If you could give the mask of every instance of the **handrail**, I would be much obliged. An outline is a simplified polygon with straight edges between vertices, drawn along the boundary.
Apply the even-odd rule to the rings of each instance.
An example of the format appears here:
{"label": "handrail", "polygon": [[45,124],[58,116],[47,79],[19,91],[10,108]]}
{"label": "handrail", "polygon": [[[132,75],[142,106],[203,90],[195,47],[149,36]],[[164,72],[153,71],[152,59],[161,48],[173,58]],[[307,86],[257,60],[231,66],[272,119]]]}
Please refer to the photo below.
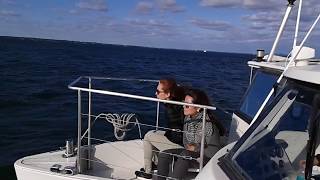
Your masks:
{"label": "handrail", "polygon": [[[204,105],[188,103],[176,101],[168,100],[163,100],[156,98],[138,95],[129,94],[125,93],[120,93],[112,91],[103,90],[91,89],[72,86],[82,79],[84,77],[80,77],[68,85],[68,88],[72,90],[78,90],[87,92],[91,92],[101,94],[109,95],[113,96],[126,97],[136,99],[151,101],[158,102],[173,104],[178,105],[182,105],[182,106],[186,105],[194,107],[204,108],[212,110],[216,110],[216,107]],[[119,79],[121,79],[120,77]],[[114,80],[116,80],[115,78]],[[139,80],[138,78],[137,80]],[[156,82],[158,82],[157,80]]]}
{"label": "handrail", "polygon": [[143,79],[126,78],[121,78],[111,77],[107,77],[91,76],[83,76],[84,78],[88,78],[100,80],[110,80],[125,81],[134,81],[149,82],[159,82],[159,80]]}
{"label": "handrail", "polygon": [[83,78],[81,75],[80,77],[79,77],[68,85],[68,89],[69,88],[71,87]]}

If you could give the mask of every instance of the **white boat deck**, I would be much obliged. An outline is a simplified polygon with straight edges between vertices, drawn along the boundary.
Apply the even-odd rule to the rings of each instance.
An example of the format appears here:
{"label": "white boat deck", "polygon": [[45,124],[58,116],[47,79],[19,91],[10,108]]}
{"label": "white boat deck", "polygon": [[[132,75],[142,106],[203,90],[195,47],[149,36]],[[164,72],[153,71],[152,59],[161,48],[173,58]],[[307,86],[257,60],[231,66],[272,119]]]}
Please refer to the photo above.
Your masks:
{"label": "white boat deck", "polygon": [[[63,158],[64,151],[54,151],[25,157],[16,161],[15,164],[16,173],[19,180],[89,180],[124,179],[137,179],[134,171],[140,170],[143,166],[143,140],[138,140],[124,141],[120,141],[95,145],[92,152],[93,156],[92,161],[92,169],[84,171],[80,174],[71,175],[49,171],[53,164],[59,164],[63,166],[59,169],[62,169],[67,166],[76,167],[76,156],[69,158]],[[192,179],[198,174],[191,172],[187,174],[186,179]]]}
{"label": "white boat deck", "polygon": [[67,158],[63,158],[64,151],[56,151],[30,156],[20,159],[15,162],[16,173],[19,180],[38,180],[43,179],[47,180],[54,179],[136,179],[134,172],[143,167],[143,140],[133,140],[131,141],[123,141],[100,144],[93,147],[92,169],[85,171],[81,174],[71,175],[53,172],[50,171],[50,167],[55,164],[61,164],[63,169],[66,166],[71,166],[75,167],[76,163],[76,157]]}

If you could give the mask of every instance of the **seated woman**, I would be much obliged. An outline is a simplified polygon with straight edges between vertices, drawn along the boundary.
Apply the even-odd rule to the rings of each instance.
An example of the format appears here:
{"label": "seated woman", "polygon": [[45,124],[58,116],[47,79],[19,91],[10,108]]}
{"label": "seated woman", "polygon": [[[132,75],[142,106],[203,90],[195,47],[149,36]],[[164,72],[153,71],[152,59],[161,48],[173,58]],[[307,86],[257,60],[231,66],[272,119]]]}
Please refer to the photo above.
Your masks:
{"label": "seated woman", "polygon": [[[182,156],[188,156],[194,158],[200,157],[201,140],[201,136],[203,115],[202,109],[196,107],[188,106],[184,106],[184,113],[185,117],[184,121],[183,134],[183,140],[184,148],[178,148],[166,150],[160,153],[159,152],[158,167],[158,179],[167,179],[165,178],[169,173],[169,165],[172,161],[172,154],[177,155],[177,160],[174,165],[173,174],[172,173],[173,178],[181,179],[184,178],[187,173],[187,170],[190,166],[192,162],[190,159],[186,159]],[[213,119],[213,117],[209,110],[206,115],[205,132],[205,140],[206,144],[213,139],[216,141],[214,144],[219,146],[220,142],[220,135],[223,135],[225,131],[221,124]],[[194,89],[186,92],[185,102],[190,103],[205,105],[211,105],[207,96],[203,91]]]}
{"label": "seated woman", "polygon": [[[144,168],[134,173],[139,177],[143,177],[148,179],[152,178],[151,170],[153,153],[155,151],[163,151],[168,149],[181,148],[183,144],[182,141],[182,133],[180,132],[168,130],[166,131],[157,130],[159,131],[151,130],[145,134],[144,139]],[[183,88],[178,86],[175,80],[170,78],[166,79],[163,79],[159,81],[156,92],[157,99],[167,100],[182,101],[184,97],[184,92]],[[183,111],[183,107],[179,105],[165,104],[165,111],[169,129],[176,129],[183,130],[183,122],[184,116]]]}

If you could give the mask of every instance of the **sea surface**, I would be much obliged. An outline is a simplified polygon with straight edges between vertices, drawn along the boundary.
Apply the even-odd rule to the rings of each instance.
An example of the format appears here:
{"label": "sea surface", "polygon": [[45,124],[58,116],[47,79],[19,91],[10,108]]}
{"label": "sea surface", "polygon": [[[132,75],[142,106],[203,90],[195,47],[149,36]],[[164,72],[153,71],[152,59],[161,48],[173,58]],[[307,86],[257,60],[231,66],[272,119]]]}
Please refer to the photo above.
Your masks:
{"label": "sea surface", "polygon": [[[147,79],[157,80],[163,77],[174,77],[182,85],[195,87],[204,90],[209,96],[212,103],[230,112],[237,108],[248,84],[249,76],[249,69],[246,64],[248,60],[252,59],[254,55],[229,53],[193,51],[165,49],[77,42],[26,38],[0,37],[0,163],[0,179],[15,179],[13,164],[17,159],[25,156],[60,149],[65,143],[65,139],[70,138],[76,139],[77,131],[77,92],[69,89],[68,85],[80,76],[86,76]],[[154,123],[156,103],[93,94],[92,99],[93,108],[92,113],[96,115],[103,113],[122,113],[133,112],[139,115],[139,121],[143,123]],[[95,88],[154,97],[154,91],[157,83],[148,82],[101,80],[92,80],[92,87]],[[114,140],[112,126],[105,121],[98,120],[93,129],[95,137],[103,138],[109,140]],[[87,113],[87,93],[82,93],[83,105],[83,113]],[[84,79],[75,86],[88,87],[87,81]],[[129,133],[127,139],[138,137]]]}

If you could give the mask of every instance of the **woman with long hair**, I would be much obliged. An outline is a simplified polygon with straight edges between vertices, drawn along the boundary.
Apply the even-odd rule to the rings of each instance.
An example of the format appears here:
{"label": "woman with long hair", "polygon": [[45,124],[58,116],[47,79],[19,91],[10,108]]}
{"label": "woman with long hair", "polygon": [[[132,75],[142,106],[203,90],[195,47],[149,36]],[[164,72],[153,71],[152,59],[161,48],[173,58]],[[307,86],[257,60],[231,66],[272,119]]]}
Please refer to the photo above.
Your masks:
{"label": "woman with long hair", "polygon": [[[151,170],[152,168],[152,158],[155,154],[154,151],[162,151],[170,149],[179,148],[183,148],[182,137],[182,132],[172,131],[171,129],[179,130],[183,130],[183,122],[184,116],[183,111],[183,107],[178,105],[169,104],[165,104],[165,112],[169,130],[164,131],[158,130],[159,131],[152,130],[146,133],[144,137],[144,168],[134,173],[139,177],[150,179],[152,178]],[[182,101],[184,97],[184,91],[182,87],[178,86],[175,80],[171,78],[167,78],[165,79],[161,79],[158,84],[155,95],[156,95],[158,99],[165,100]]]}
{"label": "woman with long hair", "polygon": [[[185,118],[184,117],[183,136],[183,142],[184,148],[177,148],[173,149],[165,150],[159,153],[158,168],[158,179],[164,179],[169,173],[169,165],[172,161],[172,155],[177,156],[177,160],[174,165],[172,176],[175,178],[180,179],[184,178],[187,173],[187,169],[190,167],[191,163],[195,162],[195,159],[200,157],[201,141],[203,114],[203,109],[187,105],[183,106]],[[203,132],[205,135],[205,154],[216,153],[220,148],[220,136],[224,135],[225,131],[222,125],[215,119],[209,110],[205,117],[205,132]],[[186,103],[206,105],[210,106],[211,105],[208,97],[203,91],[195,89],[191,89],[186,92],[185,101]],[[214,146],[217,148],[209,151],[216,151],[206,153],[207,148],[209,145],[210,141],[210,146]],[[194,158],[193,160],[186,159],[185,156]],[[204,161],[206,161],[211,157],[205,157]]]}

